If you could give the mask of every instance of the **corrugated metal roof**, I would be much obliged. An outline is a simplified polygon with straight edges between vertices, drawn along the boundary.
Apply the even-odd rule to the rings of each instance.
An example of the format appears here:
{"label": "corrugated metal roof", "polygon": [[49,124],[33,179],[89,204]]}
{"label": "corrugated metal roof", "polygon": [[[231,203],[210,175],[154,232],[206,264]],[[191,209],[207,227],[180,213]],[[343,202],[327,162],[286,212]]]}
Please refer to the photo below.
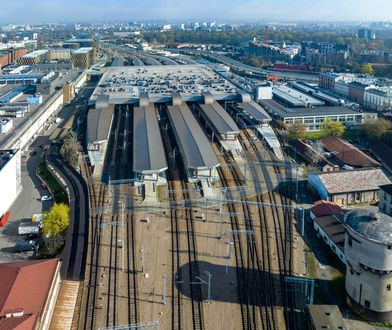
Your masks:
{"label": "corrugated metal roof", "polygon": [[203,131],[186,104],[183,104],[179,106],[169,106],[168,111],[174,130],[179,141],[178,141],[183,152],[187,166],[194,169],[211,168],[219,166],[219,162],[208,140]]}
{"label": "corrugated metal roof", "polygon": [[271,121],[271,118],[269,114],[259,105],[253,101],[249,102],[243,103],[239,103],[239,106],[256,120],[259,122],[267,122]]}
{"label": "corrugated metal roof", "polygon": [[87,138],[89,142],[97,142],[107,140],[109,135],[110,130],[114,111],[115,105],[109,104],[105,107],[99,107],[95,109],[90,109],[88,113]]}
{"label": "corrugated metal roof", "polygon": [[220,106],[216,101],[211,104],[201,104],[200,106],[202,110],[205,115],[213,125],[217,131],[221,134],[239,134],[239,129],[237,125],[229,114]]}
{"label": "corrugated metal roof", "polygon": [[133,161],[133,170],[138,173],[159,172],[167,169],[167,165],[165,153],[154,107],[155,106],[151,105],[147,107],[138,107],[134,108],[134,128],[133,132],[134,136]]}

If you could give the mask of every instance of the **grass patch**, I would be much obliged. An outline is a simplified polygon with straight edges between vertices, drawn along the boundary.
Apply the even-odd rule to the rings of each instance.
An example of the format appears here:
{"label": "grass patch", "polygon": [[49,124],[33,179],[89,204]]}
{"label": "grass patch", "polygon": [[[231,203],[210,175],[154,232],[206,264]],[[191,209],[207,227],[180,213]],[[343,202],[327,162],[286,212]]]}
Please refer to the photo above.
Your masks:
{"label": "grass patch", "polygon": [[330,136],[330,134],[328,131],[324,130],[320,130],[318,131],[307,131],[303,133],[303,139],[307,140],[311,140],[313,141],[318,140],[325,137]]}
{"label": "grass patch", "polygon": [[54,195],[53,196],[54,201],[57,203],[62,203],[69,204],[68,198],[66,193],[62,187],[59,183],[52,175],[47,168],[45,164],[46,163],[41,163],[38,168],[38,173],[45,182],[49,187]]}

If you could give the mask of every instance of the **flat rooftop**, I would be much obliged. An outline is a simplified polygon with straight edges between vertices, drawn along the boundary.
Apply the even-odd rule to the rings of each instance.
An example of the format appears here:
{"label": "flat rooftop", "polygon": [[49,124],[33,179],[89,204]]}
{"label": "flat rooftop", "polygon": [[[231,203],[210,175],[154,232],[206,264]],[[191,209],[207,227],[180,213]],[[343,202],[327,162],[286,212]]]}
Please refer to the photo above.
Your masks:
{"label": "flat rooftop", "polygon": [[22,57],[24,58],[33,58],[44,55],[50,51],[47,49],[40,49],[42,50],[37,50],[27,54]]}
{"label": "flat rooftop", "polygon": [[167,164],[162,140],[154,105],[150,105],[146,107],[135,107],[133,113],[134,118],[133,123],[134,144],[133,147],[133,172],[144,174],[149,174],[163,171],[167,169]]}
{"label": "flat rooftop", "polygon": [[0,169],[1,171],[4,167],[12,157],[16,154],[18,150],[14,149],[15,150],[0,150]]}
{"label": "flat rooftop", "polygon": [[202,129],[194,117],[187,105],[183,103],[182,105],[176,106],[168,106],[168,113],[177,141],[183,153],[187,167],[194,169],[210,169],[219,166],[219,162],[209,142]]}
{"label": "flat rooftop", "polygon": [[85,54],[90,52],[93,51],[94,48],[92,47],[83,47],[78,49],[72,52],[75,54]]}
{"label": "flat rooftop", "polygon": [[211,104],[200,104],[200,109],[201,107],[203,113],[209,121],[218,132],[223,135],[228,134],[239,134],[240,131],[237,125],[230,115],[220,106],[218,102],[215,101]]}
{"label": "flat rooftop", "polygon": [[220,76],[207,66],[203,65],[158,65],[160,66],[126,67],[113,67],[100,69],[103,75],[91,98],[93,103],[99,95],[109,95],[110,102],[116,104],[133,103],[137,103],[141,95],[148,95],[150,102],[170,102],[172,93],[179,93],[184,101],[198,101],[202,100],[203,91],[211,93],[215,100],[235,99],[237,96],[237,88],[228,81]]}
{"label": "flat rooftop", "polygon": [[319,107],[315,108],[303,107],[298,108],[294,108],[286,107],[277,102],[273,100],[261,100],[261,102],[266,108],[269,112],[282,118],[312,117],[318,116],[341,115],[359,115],[363,116],[364,113],[354,110],[344,106]]}
{"label": "flat rooftop", "polygon": [[273,95],[294,107],[302,107],[310,105],[313,106],[322,106],[326,103],[301,92],[297,90],[291,88],[285,85],[281,85],[283,86],[273,87]]}

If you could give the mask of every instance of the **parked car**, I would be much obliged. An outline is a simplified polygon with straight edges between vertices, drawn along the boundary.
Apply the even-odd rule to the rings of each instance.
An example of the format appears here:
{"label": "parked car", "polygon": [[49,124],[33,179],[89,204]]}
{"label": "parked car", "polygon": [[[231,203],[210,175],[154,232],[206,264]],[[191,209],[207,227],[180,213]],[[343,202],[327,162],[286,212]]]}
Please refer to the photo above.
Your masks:
{"label": "parked car", "polygon": [[27,240],[29,241],[19,241],[15,244],[14,249],[15,252],[20,253],[18,252],[23,252],[32,251],[36,249],[37,245],[36,241],[32,240]]}
{"label": "parked car", "polygon": [[40,186],[42,189],[47,189],[47,185],[45,183],[41,183]]}
{"label": "parked car", "polygon": [[49,195],[45,195],[41,197],[41,201],[48,201],[52,200],[52,196]]}

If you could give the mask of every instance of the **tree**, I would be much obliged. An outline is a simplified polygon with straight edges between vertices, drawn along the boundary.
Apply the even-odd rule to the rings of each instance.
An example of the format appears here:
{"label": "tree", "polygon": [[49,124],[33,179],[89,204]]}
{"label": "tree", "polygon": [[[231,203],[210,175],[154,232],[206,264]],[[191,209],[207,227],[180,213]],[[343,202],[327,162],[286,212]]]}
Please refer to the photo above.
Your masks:
{"label": "tree", "polygon": [[294,123],[288,127],[288,135],[289,139],[293,140],[298,139],[302,139],[304,138],[307,127],[304,123]]}
{"label": "tree", "polygon": [[60,153],[63,158],[72,166],[75,168],[78,166],[78,153],[79,147],[75,134],[71,133],[70,133],[69,137],[65,140],[61,149]]}
{"label": "tree", "polygon": [[327,120],[326,120],[322,126],[322,129],[326,131],[327,131],[330,136],[341,136],[343,135],[345,131],[345,127],[343,123],[337,121]]}
{"label": "tree", "polygon": [[367,63],[368,64],[364,64],[361,68],[361,72],[365,74],[373,75],[374,74],[374,70],[371,64]]}
{"label": "tree", "polygon": [[374,141],[379,140],[385,135],[392,129],[392,124],[388,121],[384,119],[370,119],[365,121],[363,128],[365,134],[368,138],[369,140]]}
{"label": "tree", "polygon": [[50,211],[47,212],[43,220],[43,232],[47,237],[51,237],[59,235],[63,235],[65,234],[69,224],[69,206],[65,204],[62,203],[58,204],[54,204]]}

